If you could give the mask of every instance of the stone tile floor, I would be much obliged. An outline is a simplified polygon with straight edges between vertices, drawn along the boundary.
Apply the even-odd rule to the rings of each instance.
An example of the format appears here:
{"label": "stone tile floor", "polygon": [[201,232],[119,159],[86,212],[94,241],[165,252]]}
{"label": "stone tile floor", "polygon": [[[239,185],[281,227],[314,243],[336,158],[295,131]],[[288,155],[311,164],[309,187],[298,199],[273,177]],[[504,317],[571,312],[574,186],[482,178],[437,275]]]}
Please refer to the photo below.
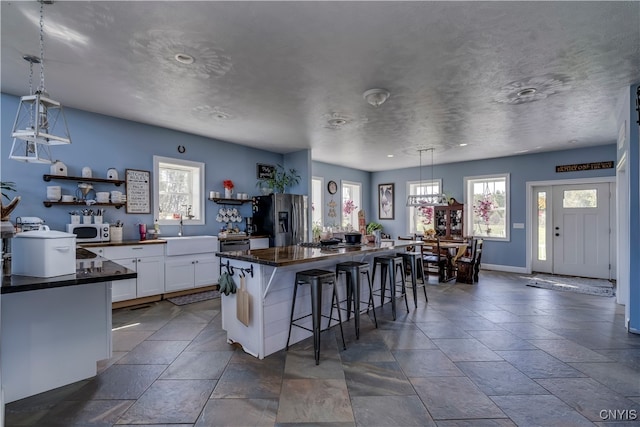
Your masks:
{"label": "stone tile floor", "polygon": [[221,329],[220,300],[212,300],[178,307],[166,301],[113,312],[113,358],[100,364],[97,377],[6,405],[6,426],[286,426],[303,425],[326,426],[593,426],[640,426],[640,336],[626,333],[624,326],[624,307],[615,304],[616,299],[526,287],[526,275],[483,271],[478,285],[428,283],[429,303],[420,298],[417,308],[408,313],[399,304],[397,320],[393,322],[388,304],[378,311],[379,330],[367,316],[362,321],[360,340],[356,341],[351,322],[345,325],[346,351],[340,350],[333,329],[323,335],[320,366],[315,366],[312,341],[308,339],[261,361],[226,343],[226,333]]}

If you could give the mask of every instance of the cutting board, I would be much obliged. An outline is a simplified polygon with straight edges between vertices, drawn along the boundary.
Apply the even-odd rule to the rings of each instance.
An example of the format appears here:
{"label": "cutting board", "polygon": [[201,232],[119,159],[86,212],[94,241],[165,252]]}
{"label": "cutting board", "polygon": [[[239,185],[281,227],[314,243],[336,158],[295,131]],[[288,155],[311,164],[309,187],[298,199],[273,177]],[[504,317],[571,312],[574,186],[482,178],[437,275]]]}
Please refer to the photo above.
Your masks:
{"label": "cutting board", "polygon": [[237,307],[237,319],[246,326],[249,326],[250,321],[251,301],[251,296],[246,288],[245,276],[242,274],[240,277],[240,285],[237,291],[236,297]]}

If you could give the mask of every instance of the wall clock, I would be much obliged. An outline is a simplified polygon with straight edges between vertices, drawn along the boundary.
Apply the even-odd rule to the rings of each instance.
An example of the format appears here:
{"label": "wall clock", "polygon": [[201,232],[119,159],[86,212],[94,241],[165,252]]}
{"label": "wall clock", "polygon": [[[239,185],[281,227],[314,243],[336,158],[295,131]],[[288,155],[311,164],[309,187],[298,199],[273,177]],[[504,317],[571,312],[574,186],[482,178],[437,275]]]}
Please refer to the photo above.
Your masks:
{"label": "wall clock", "polygon": [[328,192],[331,194],[335,194],[337,191],[337,185],[335,181],[329,181],[328,184],[327,189],[328,187]]}

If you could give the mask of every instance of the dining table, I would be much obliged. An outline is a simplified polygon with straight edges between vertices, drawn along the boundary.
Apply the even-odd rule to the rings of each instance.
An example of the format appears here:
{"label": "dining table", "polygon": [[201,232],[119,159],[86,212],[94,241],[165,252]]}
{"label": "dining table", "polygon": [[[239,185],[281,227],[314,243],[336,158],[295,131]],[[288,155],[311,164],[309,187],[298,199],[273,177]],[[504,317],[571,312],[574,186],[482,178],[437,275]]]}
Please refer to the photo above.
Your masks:
{"label": "dining table", "polygon": [[[454,265],[457,253],[464,253],[469,246],[467,242],[461,241],[440,241],[439,246],[441,250],[445,250],[446,258],[444,280],[446,282],[456,279]],[[422,241],[423,248],[428,248],[432,251],[437,250],[438,246],[438,240],[427,240]]]}

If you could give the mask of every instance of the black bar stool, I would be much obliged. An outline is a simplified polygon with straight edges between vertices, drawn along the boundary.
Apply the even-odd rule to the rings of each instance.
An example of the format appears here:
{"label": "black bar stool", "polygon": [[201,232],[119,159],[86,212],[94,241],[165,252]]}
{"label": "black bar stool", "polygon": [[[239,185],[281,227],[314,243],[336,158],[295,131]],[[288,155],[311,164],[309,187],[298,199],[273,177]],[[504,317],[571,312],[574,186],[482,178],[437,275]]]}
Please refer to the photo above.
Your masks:
{"label": "black bar stool", "polygon": [[[359,339],[360,321],[360,303],[367,303],[366,311],[368,311],[369,307],[373,307],[373,315],[376,328],[378,327],[373,298],[373,290],[371,278],[369,274],[369,263],[349,261],[336,264],[336,276],[338,281],[341,273],[345,275],[346,285],[347,320],[349,320],[352,309],[351,308],[353,301],[353,306],[354,320],[356,332],[356,339]],[[361,275],[366,275],[369,287],[369,301],[361,301]],[[332,317],[332,310],[329,316]]]}
{"label": "black bar stool", "polygon": [[417,288],[418,286],[417,281],[418,275],[420,275],[421,285],[424,291],[426,302],[428,302],[428,297],[427,295],[424,277],[424,268],[422,258],[422,254],[419,252],[409,252],[407,251],[398,253],[397,255],[402,257],[405,264],[409,269],[413,293],[415,309],[417,306]]}
{"label": "black bar stool", "polygon": [[393,319],[396,320],[396,289],[397,283],[396,274],[399,275],[401,283],[401,293],[399,297],[404,297],[407,311],[409,310],[406,294],[405,270],[403,258],[402,256],[392,255],[382,256],[374,257],[373,277],[373,281],[375,281],[377,265],[380,265],[381,269],[380,288],[381,304],[384,305],[387,273],[388,273],[390,285],[390,300],[392,304],[392,311]]}
{"label": "black bar stool", "polygon": [[[332,310],[334,304],[339,307],[338,299],[336,291],[336,281],[335,274],[331,271],[315,269],[301,271],[296,274],[294,288],[289,330],[286,348],[288,351],[292,327],[295,326],[313,333],[314,339],[314,349],[316,366],[319,364],[320,346],[320,332],[330,329],[331,320],[337,320],[321,314],[322,294],[322,284],[329,284],[333,286],[332,305]],[[311,313],[294,319],[295,304],[298,286],[307,284],[311,286]],[[312,329],[303,326],[295,323],[296,322],[310,316],[312,317]],[[342,325],[340,310],[338,308],[338,318],[343,344],[343,349],[346,349]],[[329,321],[325,329],[321,329],[321,317],[329,318]]]}

